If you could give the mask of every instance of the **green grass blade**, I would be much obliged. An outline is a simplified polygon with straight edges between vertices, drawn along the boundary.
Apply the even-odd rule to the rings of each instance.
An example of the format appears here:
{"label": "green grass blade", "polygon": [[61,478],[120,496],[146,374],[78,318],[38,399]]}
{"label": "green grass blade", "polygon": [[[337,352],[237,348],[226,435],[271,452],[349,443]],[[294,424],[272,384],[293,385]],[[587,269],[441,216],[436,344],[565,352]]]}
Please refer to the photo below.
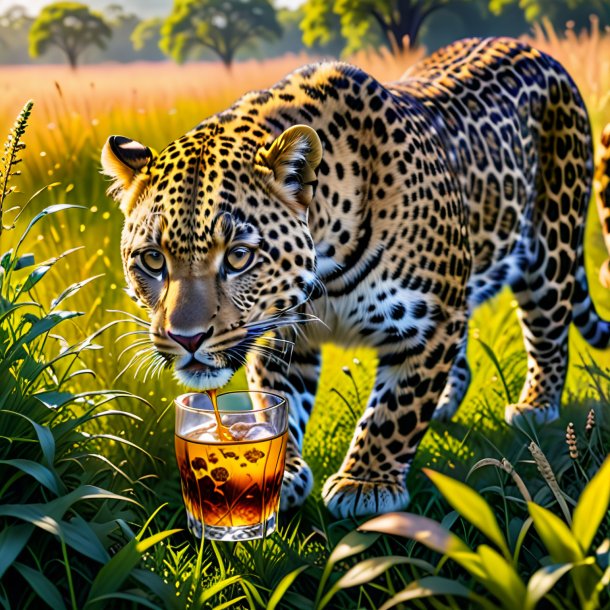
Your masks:
{"label": "green grass blade", "polygon": [[480,494],[467,485],[450,477],[426,468],[424,472],[432,481],[447,501],[460,515],[483,533],[497,545],[507,559],[511,557],[507,542],[489,505]]}
{"label": "green grass blade", "polygon": [[414,565],[432,573],[434,572],[434,567],[427,562],[414,558],[398,556],[383,556],[379,557],[373,557],[360,561],[347,571],[331,588],[317,607],[317,610],[322,610],[339,590],[363,585],[370,582],[385,572],[390,568],[396,565],[407,564]]}
{"label": "green grass blade", "polygon": [[14,458],[10,460],[0,460],[0,464],[6,465],[16,468],[32,477],[39,483],[48,489],[58,497],[61,492],[59,488],[59,483],[57,477],[50,469],[39,463],[32,460]]}
{"label": "green grass blade", "polygon": [[104,599],[109,595],[116,594],[129,575],[132,569],[136,567],[143,553],[149,548],[180,530],[169,530],[158,533],[143,540],[132,539],[113,557],[99,571],[92,584],[84,609],[102,608],[97,599]]}
{"label": "green grass blade", "polygon": [[300,574],[311,566],[303,565],[285,575],[272,593],[267,604],[267,610],[275,610],[289,588],[293,584]]}
{"label": "green grass blade", "polygon": [[395,512],[376,517],[359,526],[360,531],[370,531],[410,538],[417,541],[431,549],[442,554],[471,553],[471,551],[461,539],[444,528],[434,520],[406,512]]}
{"label": "green grass blade", "polygon": [[41,425],[29,417],[19,412],[6,410],[2,410],[2,413],[22,418],[31,424],[37,436],[44,458],[49,466],[54,464],[56,447],[54,435],[48,427]]}
{"label": "green grass blade", "polygon": [[489,358],[493,364],[497,371],[503,386],[506,397],[507,404],[512,404],[513,402],[510,390],[501,365],[494,352],[491,347],[481,340],[477,339],[483,350]]}
{"label": "green grass blade", "polygon": [[538,602],[550,592],[559,580],[576,565],[573,563],[561,563],[542,567],[535,572],[531,577],[527,585],[527,592],[524,606],[524,610],[534,610]]}
{"label": "green grass blade", "polygon": [[78,515],[75,515],[69,522],[65,521],[59,522],[63,539],[65,543],[77,551],[98,562],[104,564],[111,558],[106,550],[87,521]]}
{"label": "green grass blade", "polygon": [[99,607],[107,609],[121,607],[116,605],[115,601],[120,599],[125,600],[144,607],[150,608],[153,610],[168,610],[164,607],[161,607],[142,596],[128,593],[115,592],[110,594],[101,595],[91,600],[91,604],[95,605],[104,602],[109,602]]}
{"label": "green grass blade", "polygon": [[408,601],[440,596],[451,596],[462,597],[475,602],[485,610],[497,610],[497,605],[474,593],[457,581],[445,578],[433,576],[420,579],[412,583],[381,606],[378,610],[388,610],[399,604]]}
{"label": "green grass blade", "polygon": [[[48,503],[0,505],[0,516],[7,517],[12,517],[26,521],[47,529],[47,526],[56,529],[57,520],[61,519],[65,513],[69,509],[78,501],[94,499],[109,499],[137,504],[136,500],[90,485],[83,485],[75,490]],[[57,531],[51,532],[60,535]]]}
{"label": "green grass blade", "polygon": [[67,610],[60,593],[56,586],[42,573],[26,565],[16,562],[13,565],[40,598],[49,606],[54,610]]}
{"label": "green grass blade", "polygon": [[587,485],[581,495],[573,514],[572,533],[581,546],[584,553],[587,553],[602,520],[607,515],[610,502],[610,455],[605,460],[600,468]]}
{"label": "green grass blade", "polygon": [[31,535],[34,531],[34,527],[29,524],[19,524],[15,525],[8,525],[0,533],[0,581],[4,574],[18,556],[26,545]]}
{"label": "green grass blade", "polygon": [[365,533],[357,530],[353,530],[343,537],[331,553],[326,562],[319,584],[314,605],[318,605],[322,596],[327,581],[332,571],[333,567],[336,563],[356,554],[363,552],[375,543],[379,537],[379,534]]}
{"label": "green grass blade", "polygon": [[483,544],[478,547],[477,552],[481,559],[481,565],[484,569],[487,577],[480,582],[500,600],[503,607],[511,610],[515,608],[523,608],[526,595],[526,588],[523,582],[515,570],[510,559],[504,558],[491,547]]}
{"label": "green grass blade", "polygon": [[66,299],[75,294],[82,288],[87,285],[91,282],[104,276],[104,274],[99,274],[88,278],[74,283],[69,286],[65,289],[55,298],[51,302],[51,310],[55,309],[58,305]]}
{"label": "green grass blade", "polygon": [[197,601],[197,605],[194,606],[198,608],[203,606],[216,595],[221,591],[226,588],[232,585],[238,583],[242,579],[242,575],[235,575],[224,579],[216,583],[207,589],[202,592]]}
{"label": "green grass blade", "polygon": [[534,503],[529,502],[528,505],[529,512],[534,522],[534,526],[554,562],[559,563],[577,562],[583,559],[584,556],[578,541],[565,523],[550,511]]}
{"label": "green grass blade", "polygon": [[56,204],[47,207],[37,214],[29,223],[23,233],[22,233],[15,249],[15,253],[18,252],[25,239],[35,224],[45,217],[69,209],[87,209],[83,206],[68,204]]}
{"label": "green grass blade", "polygon": [[179,599],[177,598],[175,589],[170,584],[166,583],[160,575],[144,569],[134,568],[131,573],[132,577],[147,588],[162,601],[164,610],[179,610],[180,606]]}

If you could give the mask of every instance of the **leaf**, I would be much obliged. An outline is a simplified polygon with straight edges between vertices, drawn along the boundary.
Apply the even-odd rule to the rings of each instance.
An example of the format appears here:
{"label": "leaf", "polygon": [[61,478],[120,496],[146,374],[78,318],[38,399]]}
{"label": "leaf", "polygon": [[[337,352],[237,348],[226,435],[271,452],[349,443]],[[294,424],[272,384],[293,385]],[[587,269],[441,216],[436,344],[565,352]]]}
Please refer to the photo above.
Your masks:
{"label": "leaf", "polygon": [[29,274],[22,285],[18,288],[15,299],[23,292],[28,292],[42,279],[43,279],[47,272],[51,269],[52,265],[41,265]]}
{"label": "leaf", "polygon": [[477,550],[477,554],[481,557],[481,565],[486,572],[486,578],[481,580],[481,584],[483,585],[494,595],[501,601],[503,607],[511,609],[516,608],[523,608],[524,601],[526,594],[526,588],[512,564],[491,547],[487,545],[480,545]]}
{"label": "leaf", "polygon": [[433,571],[434,567],[430,564],[424,561],[413,558],[398,556],[381,556],[379,557],[371,557],[357,563],[344,574],[335,584],[332,588],[342,589],[361,585],[372,581],[392,566],[402,564],[411,564],[427,570]]}
{"label": "leaf", "polygon": [[76,293],[82,288],[94,280],[104,276],[104,274],[98,274],[98,275],[91,277],[79,282],[73,283],[60,293],[61,294],[51,301],[51,309],[55,309],[62,301]]}
{"label": "leaf", "polygon": [[560,563],[543,567],[536,571],[531,577],[527,586],[527,592],[523,610],[534,610],[538,602],[552,589],[562,576],[571,570],[576,565],[573,563]]}
{"label": "leaf", "polygon": [[18,458],[10,460],[0,460],[0,464],[2,464],[14,467],[31,476],[48,489],[58,496],[62,492],[60,492],[56,475],[43,465],[35,461],[24,459],[16,459]]}
{"label": "leaf", "polygon": [[44,602],[54,610],[65,610],[65,605],[62,597],[56,586],[42,573],[26,565],[15,561],[14,566],[19,572],[29,585]]}
{"label": "leaf", "polygon": [[54,534],[60,535],[58,522],[72,505],[78,501],[92,499],[108,499],[122,501],[137,504],[133,499],[90,485],[84,485],[69,493],[48,503],[0,505],[0,516],[7,517],[14,517],[33,524]]}
{"label": "leaf", "polygon": [[504,372],[492,348],[480,339],[477,340],[483,349],[486,354],[492,362],[496,369],[503,386],[506,398],[506,404],[512,404],[513,402],[509,386],[505,377]]}
{"label": "leaf", "polygon": [[575,539],[579,542],[583,552],[587,553],[598,530],[600,523],[608,511],[610,500],[610,456],[608,456],[596,473],[586,486],[581,495],[573,514],[572,532]]}
{"label": "leaf", "polygon": [[57,409],[75,399],[75,395],[69,392],[51,391],[47,391],[33,394],[32,397],[38,400],[46,407],[50,409]]}
{"label": "leaf", "polygon": [[510,551],[491,508],[481,495],[467,485],[441,473],[424,468],[425,473],[432,481],[447,501],[459,514],[482,532],[501,549],[505,557],[510,557]]}
{"label": "leaf", "polygon": [[423,561],[406,557],[396,556],[382,556],[380,557],[373,557],[360,561],[351,568],[334,584],[316,607],[319,610],[325,608],[332,598],[339,590],[362,585],[370,582],[385,572],[392,566],[407,563],[413,564],[434,570],[432,566]]}
{"label": "leaf", "polygon": [[528,502],[528,509],[533,520],[536,530],[554,562],[558,563],[575,562],[583,559],[583,554],[577,540],[564,522],[558,517],[548,510],[532,502]]}
{"label": "leaf", "polygon": [[400,536],[416,540],[429,548],[442,554],[451,555],[455,553],[472,553],[462,540],[432,520],[421,516],[405,512],[394,512],[376,517],[362,524],[358,529],[362,531],[371,531]]}
{"label": "leaf", "polygon": [[132,569],[136,567],[144,552],[154,545],[175,533],[182,530],[176,529],[160,532],[143,540],[132,539],[107,563],[101,568],[93,582],[83,610],[98,607],[99,602],[107,596],[117,592],[128,577]]}
{"label": "leaf", "polygon": [[[35,258],[34,254],[29,253],[25,254],[19,256],[15,262],[13,268],[14,270],[18,270],[32,266],[35,264]],[[4,261],[2,265],[4,267]]]}
{"label": "leaf", "polygon": [[276,610],[276,608],[289,588],[300,574],[310,567],[309,565],[302,565],[284,576],[272,593],[267,604],[267,610]]}
{"label": "leaf", "polygon": [[203,606],[206,602],[210,600],[221,591],[226,588],[238,582],[242,579],[242,575],[236,575],[224,579],[214,584],[214,585],[203,591],[199,598],[195,607],[199,608]]}
{"label": "leaf", "polygon": [[21,413],[7,410],[3,410],[3,413],[12,415],[23,418],[30,423],[34,429],[39,441],[43,455],[49,466],[53,465],[55,458],[55,439],[51,430],[47,427],[39,424],[30,418]]}
{"label": "leaf", "polygon": [[0,533],[0,581],[8,568],[12,565],[13,561],[17,558],[27,543],[34,530],[33,526],[29,524],[19,524],[15,525],[8,525]]}
{"label": "leaf", "polygon": [[100,563],[104,564],[108,562],[110,557],[107,551],[104,547],[87,521],[77,515],[68,522],[64,521],[59,522],[62,537],[68,545],[84,555]]}
{"label": "leaf", "polygon": [[179,599],[176,595],[175,589],[168,583],[166,583],[160,575],[145,569],[134,568],[131,573],[132,577],[137,581],[146,587],[162,601],[164,610],[170,610],[172,609],[179,610],[180,606]]}
{"label": "leaf", "polygon": [[328,558],[327,563],[333,565],[349,557],[362,552],[367,549],[379,539],[379,535],[367,533],[363,533],[357,530],[353,530],[341,539]]}
{"label": "leaf", "polygon": [[415,581],[400,592],[395,595],[382,605],[378,610],[386,610],[406,601],[436,596],[454,596],[463,597],[476,602],[481,607],[487,610],[495,610],[497,606],[471,591],[457,581],[439,577],[433,576]]}
{"label": "leaf", "polygon": [[83,315],[83,312],[65,311],[56,311],[47,315],[33,323],[31,327],[23,336],[19,338],[15,345],[22,345],[27,344],[55,327],[62,322],[69,319]]}
{"label": "leaf", "polygon": [[20,237],[19,241],[15,250],[16,253],[25,239],[35,224],[45,217],[67,209],[87,209],[83,206],[68,204],[56,204],[47,207],[37,214],[30,222]]}

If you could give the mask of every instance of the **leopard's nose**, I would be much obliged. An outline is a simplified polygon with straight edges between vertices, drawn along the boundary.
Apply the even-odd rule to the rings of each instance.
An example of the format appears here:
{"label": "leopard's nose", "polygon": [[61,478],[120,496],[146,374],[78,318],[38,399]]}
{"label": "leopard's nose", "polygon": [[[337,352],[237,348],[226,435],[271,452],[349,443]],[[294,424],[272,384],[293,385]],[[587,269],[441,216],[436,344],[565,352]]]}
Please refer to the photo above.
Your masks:
{"label": "leopard's nose", "polygon": [[174,341],[180,345],[190,353],[195,353],[201,345],[205,339],[209,337],[211,333],[199,333],[192,335],[184,335],[172,333],[171,331],[167,331],[167,335]]}

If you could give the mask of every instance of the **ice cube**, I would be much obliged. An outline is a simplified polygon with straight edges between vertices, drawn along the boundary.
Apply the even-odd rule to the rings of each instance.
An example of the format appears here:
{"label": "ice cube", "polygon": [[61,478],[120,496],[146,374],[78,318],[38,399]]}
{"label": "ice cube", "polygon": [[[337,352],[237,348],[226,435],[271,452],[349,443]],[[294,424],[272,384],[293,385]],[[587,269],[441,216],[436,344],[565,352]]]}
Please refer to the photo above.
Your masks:
{"label": "ice cube", "polygon": [[272,424],[265,422],[237,422],[230,426],[229,430],[233,438],[238,441],[245,440],[261,440],[273,438],[276,434],[274,426]]}
{"label": "ice cube", "polygon": [[186,435],[187,439],[194,442],[205,443],[215,443],[219,442],[217,426],[216,421],[211,421],[193,430],[189,431]]}

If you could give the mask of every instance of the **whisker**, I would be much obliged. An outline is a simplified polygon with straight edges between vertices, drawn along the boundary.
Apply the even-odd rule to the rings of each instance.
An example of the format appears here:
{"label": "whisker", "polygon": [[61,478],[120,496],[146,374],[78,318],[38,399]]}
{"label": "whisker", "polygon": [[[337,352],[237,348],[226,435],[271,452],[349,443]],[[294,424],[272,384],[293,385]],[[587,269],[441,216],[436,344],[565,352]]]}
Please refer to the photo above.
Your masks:
{"label": "whisker", "polygon": [[119,313],[128,316],[132,320],[137,323],[143,326],[148,327],[150,326],[150,321],[145,320],[134,314],[123,310],[110,309],[106,312],[113,313]]}
{"label": "whisker", "polygon": [[120,378],[128,369],[136,363],[138,359],[144,358],[144,359],[148,358],[152,356],[154,352],[154,346],[144,349],[140,350],[134,354],[128,363],[118,374],[115,378],[115,380]]}
{"label": "whisker", "polygon": [[143,340],[137,341],[129,345],[120,352],[117,359],[118,360],[120,361],[124,354],[129,351],[133,349],[142,345],[149,344],[150,344],[150,339],[145,339],[147,340]]}
{"label": "whisker", "polygon": [[117,341],[121,340],[129,336],[138,335],[143,335],[150,336],[161,337],[161,335],[157,333],[155,333],[149,330],[132,330],[134,331],[129,331],[122,334],[117,337]]}

